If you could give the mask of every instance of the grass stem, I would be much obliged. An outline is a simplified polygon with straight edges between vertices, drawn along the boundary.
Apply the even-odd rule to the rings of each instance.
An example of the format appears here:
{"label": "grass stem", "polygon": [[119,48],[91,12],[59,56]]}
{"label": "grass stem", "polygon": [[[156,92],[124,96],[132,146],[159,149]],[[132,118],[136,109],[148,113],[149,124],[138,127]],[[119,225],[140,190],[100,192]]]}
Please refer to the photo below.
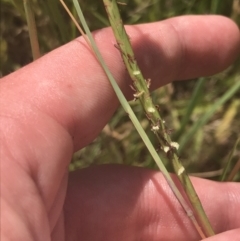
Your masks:
{"label": "grass stem", "polygon": [[197,218],[200,222],[203,229],[207,236],[213,236],[214,232],[208,219],[205,213],[199,198],[184,167],[183,166],[178,157],[177,151],[178,147],[178,143],[172,142],[164,123],[161,117],[157,108],[152,101],[152,99],[150,96],[149,88],[151,81],[144,78],[135,58],[129,38],[124,28],[117,4],[115,0],[103,0],[109,19],[113,31],[117,42],[117,46],[116,46],[119,50],[129,74],[133,82],[133,86],[136,91],[134,95],[135,99],[139,99],[147,117],[151,123],[152,127],[152,130],[155,134],[158,140],[163,153],[165,153],[167,158],[169,159],[173,166],[175,172],[177,176],[182,184],[187,195],[196,213]]}
{"label": "grass stem", "polygon": [[31,4],[29,0],[24,0],[24,6],[27,22],[29,33],[30,40],[32,52],[33,58],[35,60],[41,56],[39,46],[37,34],[36,24],[34,14],[32,9]]}

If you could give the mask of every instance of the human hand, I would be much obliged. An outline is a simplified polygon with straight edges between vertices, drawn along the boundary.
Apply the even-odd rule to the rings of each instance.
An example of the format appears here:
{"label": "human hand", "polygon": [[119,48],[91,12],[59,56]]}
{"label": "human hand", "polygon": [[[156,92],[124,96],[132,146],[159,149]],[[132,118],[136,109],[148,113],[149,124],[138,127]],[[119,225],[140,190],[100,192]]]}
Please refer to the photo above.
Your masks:
{"label": "human hand", "polygon": [[[159,172],[137,168],[111,165],[89,168],[68,174],[68,166],[73,152],[89,144],[99,133],[117,108],[118,101],[104,73],[81,37],[55,50],[29,65],[1,79],[1,120],[0,124],[1,130],[1,240],[19,241],[42,240],[46,241],[79,240],[122,240],[126,241],[137,240],[199,240],[199,237]],[[145,76],[152,79],[152,89],[157,88],[174,80],[179,80],[214,74],[226,68],[238,56],[240,44],[239,30],[230,20],[219,16],[186,16],[155,23],[126,27],[139,63]],[[240,215],[236,215],[240,207],[240,183],[218,183],[196,178],[192,178],[194,184],[215,231],[220,234],[208,239],[208,241],[231,240],[239,240],[240,232]],[[130,82],[119,54],[113,45],[115,41],[110,29],[95,31],[95,38],[103,56],[125,95],[130,98],[132,93],[129,87]]]}

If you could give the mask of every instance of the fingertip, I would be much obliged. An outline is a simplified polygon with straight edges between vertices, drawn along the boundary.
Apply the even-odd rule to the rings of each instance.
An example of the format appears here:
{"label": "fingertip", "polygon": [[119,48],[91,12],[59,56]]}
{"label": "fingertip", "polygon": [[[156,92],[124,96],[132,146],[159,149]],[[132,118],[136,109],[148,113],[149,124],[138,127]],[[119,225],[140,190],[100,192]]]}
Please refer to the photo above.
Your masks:
{"label": "fingertip", "polygon": [[234,62],[239,55],[240,49],[240,37],[239,28],[233,20],[224,16],[216,15],[207,15],[203,16],[198,16],[178,17],[168,20],[175,30],[178,40],[182,47],[182,58],[180,70],[178,74],[180,78],[175,77],[178,79],[186,79],[212,75],[224,70]]}
{"label": "fingertip", "polygon": [[[235,22],[231,19],[224,16],[215,16],[215,21],[221,33],[219,41],[221,41],[223,45],[224,48],[225,46],[225,52],[222,53],[226,53],[225,60],[225,65],[226,67],[232,63],[239,56],[240,52],[240,33],[239,28]],[[222,52],[221,49],[219,49],[220,54]]]}

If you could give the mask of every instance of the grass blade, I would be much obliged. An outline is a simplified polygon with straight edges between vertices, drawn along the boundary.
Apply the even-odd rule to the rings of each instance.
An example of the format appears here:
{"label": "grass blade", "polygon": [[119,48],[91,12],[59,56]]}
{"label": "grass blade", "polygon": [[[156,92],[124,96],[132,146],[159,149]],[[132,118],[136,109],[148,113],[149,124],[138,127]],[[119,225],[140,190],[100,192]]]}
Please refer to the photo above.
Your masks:
{"label": "grass blade", "polygon": [[240,159],[239,159],[230,173],[227,179],[228,182],[232,181],[237,173],[239,172],[240,168]]}
{"label": "grass blade", "polygon": [[24,0],[24,6],[27,22],[29,33],[30,40],[32,52],[33,58],[35,60],[41,56],[39,48],[39,44],[38,41],[36,25],[35,20],[34,14],[32,9],[31,4],[29,0]]}
{"label": "grass blade", "polygon": [[178,152],[180,153],[182,152],[184,148],[194,135],[197,131],[200,128],[207,123],[207,122],[213,115],[217,110],[220,107],[234,95],[240,88],[240,82],[237,80],[235,84],[217,101],[212,105],[210,110],[203,115],[186,133],[179,141],[180,146]]}
{"label": "grass blade", "polygon": [[185,128],[191,117],[191,115],[198,102],[199,96],[201,95],[203,87],[206,81],[206,79],[204,78],[200,78],[197,82],[195,87],[191,98],[189,101],[189,103],[185,114],[184,115],[183,119],[181,123],[181,125],[179,129],[175,134],[174,132],[173,138],[174,140],[178,140],[181,135],[182,135],[185,130]]}
{"label": "grass blade", "polygon": [[[240,140],[240,138],[238,138],[228,157],[226,165],[220,178],[220,181],[224,181],[226,180],[226,176],[230,165],[232,160],[233,160],[233,157],[237,148],[238,144]],[[228,176],[227,180],[229,181],[233,178],[229,178]],[[229,174],[230,177],[235,176],[231,174],[230,176]],[[235,165],[238,166],[238,163]],[[235,170],[235,168],[232,169]]]}
{"label": "grass blade", "polygon": [[69,41],[69,28],[68,23],[66,23],[62,17],[62,13],[60,11],[59,6],[59,2],[55,0],[46,0],[48,1],[44,1],[44,5],[46,5],[48,9],[49,13],[49,14],[56,25],[59,32],[61,38],[63,42],[65,42]]}

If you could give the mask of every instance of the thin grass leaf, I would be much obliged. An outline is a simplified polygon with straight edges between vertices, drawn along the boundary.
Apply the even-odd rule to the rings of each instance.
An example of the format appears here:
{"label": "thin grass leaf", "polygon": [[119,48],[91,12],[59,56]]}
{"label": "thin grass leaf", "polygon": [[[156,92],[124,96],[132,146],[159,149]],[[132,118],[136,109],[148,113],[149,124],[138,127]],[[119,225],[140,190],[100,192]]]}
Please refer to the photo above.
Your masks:
{"label": "thin grass leaf", "polygon": [[101,22],[104,26],[108,26],[108,22],[107,19],[100,14],[96,11],[92,11],[92,15]]}
{"label": "thin grass leaf", "polygon": [[189,101],[189,103],[185,114],[184,115],[183,119],[181,123],[181,125],[178,131],[173,135],[173,139],[176,140],[178,140],[181,135],[182,135],[185,130],[185,128],[189,121],[191,117],[191,115],[193,111],[198,103],[199,97],[201,95],[203,87],[206,81],[206,79],[204,78],[200,78],[197,82],[195,87],[191,98]]}
{"label": "thin grass leaf", "polygon": [[237,79],[237,81],[223,96],[212,105],[209,111],[208,111],[197,121],[195,123],[185,134],[185,135],[180,138],[179,143],[180,146],[179,147],[178,152],[181,153],[185,147],[193,137],[196,132],[206,124],[218,109],[219,108],[227,101],[234,96],[234,95],[240,88],[240,83]]}
{"label": "thin grass leaf", "polygon": [[59,6],[59,2],[55,0],[47,0],[45,4],[47,4],[47,5],[49,9],[53,19],[58,28],[59,31],[62,39],[62,41],[67,42],[69,39],[69,23],[66,22],[62,17],[62,13],[60,11]]}
{"label": "thin grass leaf", "polygon": [[24,9],[23,2],[18,0],[11,0],[10,2],[13,4],[21,15],[23,19],[24,18],[25,19],[26,18],[26,14]]}
{"label": "thin grass leaf", "polygon": [[28,0],[24,0],[24,6],[27,22],[29,33],[30,40],[32,52],[33,58],[35,60],[41,56],[39,46],[37,34],[37,30],[35,20],[34,13],[31,6],[31,2]]}
{"label": "thin grass leaf", "polygon": [[[229,154],[225,167],[221,176],[220,177],[220,181],[225,181],[226,179],[227,173],[231,163],[233,159],[233,157],[237,148],[239,141],[240,143],[240,138],[238,138],[234,146]],[[233,176],[235,175],[230,175]]]}
{"label": "thin grass leaf", "polygon": [[[226,110],[225,111],[220,122],[220,123],[216,129],[215,134],[215,138],[217,142],[218,143],[220,144],[226,142],[229,138],[231,134],[230,129],[236,116],[237,116],[240,109],[240,103],[239,99],[236,98],[235,100],[233,99]],[[235,142],[233,145],[234,146]]]}
{"label": "thin grass leaf", "polygon": [[227,179],[228,182],[233,181],[233,180],[237,174],[238,172],[239,174],[240,166],[240,159],[239,159],[230,173]]}

